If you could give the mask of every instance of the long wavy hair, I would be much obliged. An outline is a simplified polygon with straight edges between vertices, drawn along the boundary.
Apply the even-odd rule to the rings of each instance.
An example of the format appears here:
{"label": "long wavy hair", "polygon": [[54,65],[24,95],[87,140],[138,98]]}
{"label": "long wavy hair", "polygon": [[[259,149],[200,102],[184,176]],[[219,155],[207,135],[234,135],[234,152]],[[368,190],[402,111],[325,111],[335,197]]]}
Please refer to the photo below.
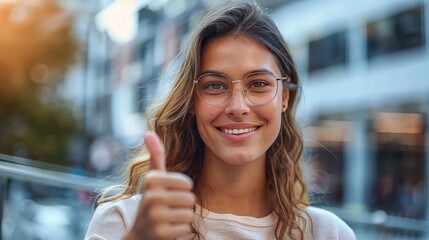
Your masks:
{"label": "long wavy hair", "polygon": [[[202,50],[209,41],[228,34],[240,35],[253,38],[262,44],[275,56],[282,75],[290,77],[292,83],[299,87],[299,80],[295,64],[284,40],[279,30],[265,11],[254,2],[246,1],[232,1],[227,3],[223,3],[207,13],[195,31],[171,90],[163,102],[154,105],[146,111],[148,129],[155,131],[161,138],[165,146],[167,170],[183,173],[191,177],[197,187],[200,182],[203,163],[204,145],[197,130],[195,116],[189,113],[196,99],[193,80],[199,76]],[[281,116],[281,129],[275,141],[266,153],[266,173],[270,200],[278,217],[275,235],[277,239],[303,239],[308,217],[304,210],[308,203],[305,184],[302,177],[301,162],[303,143],[299,128],[295,120],[295,111],[300,91],[291,90],[287,109]],[[108,191],[98,200],[101,202],[125,198],[139,193],[141,185],[141,177],[148,171],[150,155],[144,145],[135,158],[130,161],[126,173],[126,183],[120,186],[120,191],[113,195],[108,195]]]}

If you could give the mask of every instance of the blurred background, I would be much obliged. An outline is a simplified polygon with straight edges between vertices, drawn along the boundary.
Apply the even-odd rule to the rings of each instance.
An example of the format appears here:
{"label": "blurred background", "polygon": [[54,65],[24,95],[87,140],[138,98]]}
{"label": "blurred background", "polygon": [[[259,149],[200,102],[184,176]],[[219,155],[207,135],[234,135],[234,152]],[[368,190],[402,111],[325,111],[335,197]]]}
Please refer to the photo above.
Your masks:
{"label": "blurred background", "polygon": [[[167,92],[191,33],[207,8],[223,0],[0,0],[0,240],[17,240],[82,239],[95,207],[94,198],[98,190],[111,184],[131,152],[141,144],[145,126],[143,112],[154,97],[159,97]],[[359,239],[429,239],[429,206],[428,202],[429,150],[429,0],[323,0],[260,0],[261,5],[267,8],[287,41],[297,62],[301,77],[303,94],[297,114],[304,133],[305,143],[304,167],[312,203],[335,212],[354,229]]]}

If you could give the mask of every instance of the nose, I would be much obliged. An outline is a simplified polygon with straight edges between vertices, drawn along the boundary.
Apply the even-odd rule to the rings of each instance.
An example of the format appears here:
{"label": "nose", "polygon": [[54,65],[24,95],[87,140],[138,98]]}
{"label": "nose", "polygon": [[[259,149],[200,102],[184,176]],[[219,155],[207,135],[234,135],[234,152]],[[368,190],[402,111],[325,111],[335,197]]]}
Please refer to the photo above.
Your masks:
{"label": "nose", "polygon": [[233,84],[241,82],[240,80],[235,80],[237,81],[232,81],[232,92],[230,98],[227,102],[226,108],[225,109],[225,113],[230,116],[235,117],[239,117],[247,115],[250,111],[250,109],[242,87],[241,84]]}

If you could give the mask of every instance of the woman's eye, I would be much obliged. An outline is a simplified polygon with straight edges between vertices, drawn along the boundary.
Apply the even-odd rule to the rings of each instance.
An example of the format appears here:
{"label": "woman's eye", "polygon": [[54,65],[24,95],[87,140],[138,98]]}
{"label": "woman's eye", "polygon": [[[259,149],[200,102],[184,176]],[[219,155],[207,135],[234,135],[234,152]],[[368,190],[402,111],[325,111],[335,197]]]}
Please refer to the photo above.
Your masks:
{"label": "woman's eye", "polygon": [[205,85],[205,89],[209,91],[226,90],[227,88],[224,83],[218,82],[210,82]]}
{"label": "woman's eye", "polygon": [[259,81],[253,81],[249,86],[249,88],[261,88],[265,87],[269,85],[266,81],[262,80],[257,80]]}

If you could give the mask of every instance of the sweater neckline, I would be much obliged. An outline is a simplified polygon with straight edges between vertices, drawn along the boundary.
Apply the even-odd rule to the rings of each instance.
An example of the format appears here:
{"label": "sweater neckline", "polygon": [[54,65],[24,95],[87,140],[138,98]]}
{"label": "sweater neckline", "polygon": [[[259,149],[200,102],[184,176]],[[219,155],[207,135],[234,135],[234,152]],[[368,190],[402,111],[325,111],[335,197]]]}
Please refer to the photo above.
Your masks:
{"label": "sweater neckline", "polygon": [[229,221],[233,222],[250,224],[250,225],[262,227],[268,227],[273,225],[276,224],[277,220],[277,215],[273,212],[272,212],[266,216],[258,218],[259,217],[245,216],[237,215],[229,213],[219,213],[213,212],[200,206],[199,204],[196,204],[195,209],[195,214],[205,219],[212,220],[216,220]]}

